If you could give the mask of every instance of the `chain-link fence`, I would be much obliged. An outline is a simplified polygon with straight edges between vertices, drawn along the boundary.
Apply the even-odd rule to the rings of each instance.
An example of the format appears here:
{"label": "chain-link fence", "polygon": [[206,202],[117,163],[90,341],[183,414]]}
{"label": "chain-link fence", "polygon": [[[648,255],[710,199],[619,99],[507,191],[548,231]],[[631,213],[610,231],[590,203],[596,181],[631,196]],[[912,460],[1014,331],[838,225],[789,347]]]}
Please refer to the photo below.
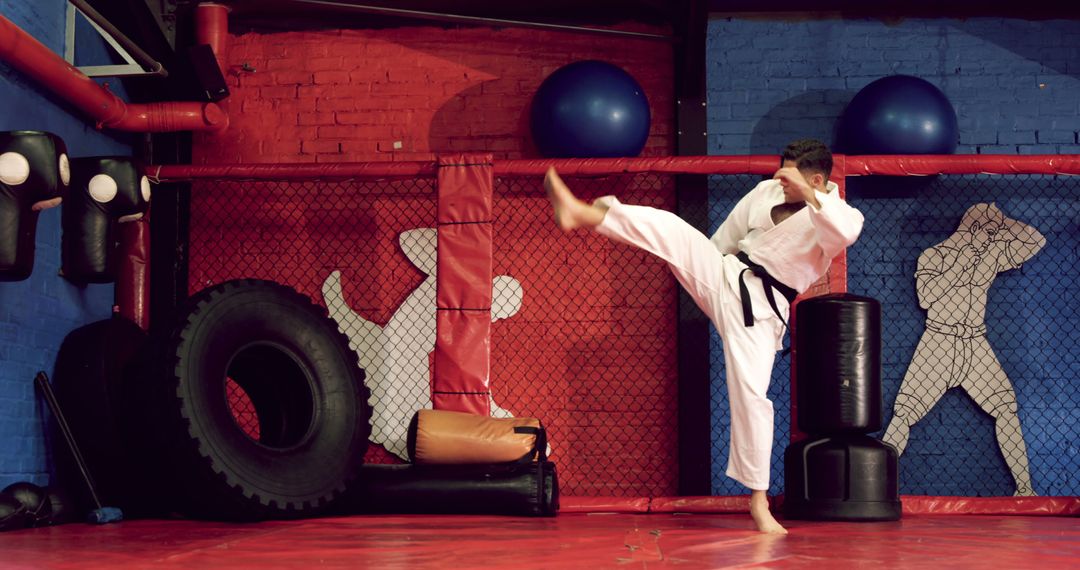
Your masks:
{"label": "chain-link fence", "polygon": [[[495,239],[493,255],[494,273],[512,275],[524,285],[524,303],[520,314],[492,327],[492,389],[495,402],[517,414],[537,416],[549,426],[553,457],[560,470],[560,484],[567,495],[640,496],[676,494],[678,468],[676,334],[677,283],[661,260],[588,231],[562,232],[556,226],[539,177],[496,180],[494,211]],[[611,194],[626,202],[668,209],[674,209],[674,177],[650,174],[595,177],[566,177],[566,181],[583,200]]]}
{"label": "chain-link fence", "polygon": [[848,201],[863,212],[868,220],[859,242],[849,250],[849,287],[852,292],[873,297],[882,302],[883,338],[883,388],[886,429],[874,434],[899,447],[902,494],[995,496],[1019,494],[1076,495],[1080,490],[1078,367],[1077,346],[1080,341],[1076,297],[1080,243],[1080,177],[1019,174],[915,177],[848,178]]}
{"label": "chain-link fence", "polygon": [[[559,466],[562,491],[568,495],[667,496],[676,493],[677,455],[675,338],[676,283],[661,261],[589,233],[562,234],[555,226],[538,177],[497,180],[494,205],[493,313],[504,317],[492,325],[491,380],[493,412],[540,418],[550,430],[551,457]],[[434,181],[345,182],[223,181],[197,182],[192,191],[189,284],[192,292],[222,281],[244,277],[267,279],[286,284],[324,304],[358,353],[373,395],[372,446],[367,459],[372,462],[405,460],[405,428],[416,409],[431,408],[429,376],[435,341],[435,271],[436,249]],[[585,198],[614,193],[626,201],[671,209],[674,195],[671,176],[642,175],[570,179]],[[235,419],[250,437],[258,439],[258,419],[248,398],[236,383],[229,382],[229,401]],[[503,310],[515,298],[517,285],[522,289],[521,308]]]}
{"label": "chain-link fence", "polygon": [[[875,435],[903,447],[900,490],[906,494],[959,495],[1078,494],[1080,463],[1077,453],[1076,345],[1080,338],[1074,301],[1077,270],[1080,179],[1031,175],[848,178],[848,200],[867,216],[863,234],[848,253],[848,290],[882,302],[885,429]],[[494,180],[493,313],[490,381],[494,414],[539,417],[549,429],[552,451],[567,496],[657,496],[677,494],[686,453],[700,453],[711,461],[712,494],[744,494],[745,489],[724,475],[730,423],[724,376],[723,347],[713,330],[706,361],[711,387],[710,449],[679,450],[679,287],[662,261],[584,230],[565,234],[556,228],[538,176],[503,176]],[[226,280],[247,277],[275,280],[324,303],[358,353],[372,391],[373,429],[368,461],[386,462],[404,459],[404,428],[415,409],[431,407],[429,378],[435,339],[435,179],[371,182],[200,181],[191,192],[190,291]],[[676,210],[675,176],[648,173],[563,177],[584,200],[613,193],[623,202]],[[791,429],[790,359],[778,355],[768,395],[776,411],[771,493],[783,493],[783,453]],[[705,220],[710,234],[761,175],[709,176],[707,212],[679,211],[684,217]],[[257,439],[257,419],[238,385],[230,399],[238,423]]]}
{"label": "chain-link fence", "polygon": [[[240,278],[259,278],[285,284],[325,305],[357,353],[372,395],[372,442],[367,458],[368,462],[394,462],[405,459],[406,426],[416,410],[431,407],[429,375],[431,353],[435,344],[435,183],[433,179],[385,181],[313,181],[219,180],[194,183],[191,198],[189,289],[192,293],[219,282]],[[248,435],[258,440],[258,419],[250,401],[236,382],[227,383],[233,416]]]}

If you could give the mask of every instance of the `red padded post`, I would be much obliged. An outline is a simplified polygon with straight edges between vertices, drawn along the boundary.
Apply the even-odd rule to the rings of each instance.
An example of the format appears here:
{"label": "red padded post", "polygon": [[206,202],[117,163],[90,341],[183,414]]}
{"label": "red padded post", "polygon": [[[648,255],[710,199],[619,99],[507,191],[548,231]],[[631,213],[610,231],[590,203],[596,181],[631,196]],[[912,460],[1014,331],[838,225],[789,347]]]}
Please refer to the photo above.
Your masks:
{"label": "red padded post", "polygon": [[115,292],[117,311],[120,315],[135,323],[145,331],[149,331],[150,317],[149,310],[150,230],[148,221],[146,217],[138,220],[120,224],[121,238],[121,256]]}
{"label": "red padded post", "polygon": [[490,415],[489,394],[492,263],[492,218],[493,162],[491,154],[441,156],[438,161],[438,196],[437,315],[432,400],[434,408],[486,415]]}

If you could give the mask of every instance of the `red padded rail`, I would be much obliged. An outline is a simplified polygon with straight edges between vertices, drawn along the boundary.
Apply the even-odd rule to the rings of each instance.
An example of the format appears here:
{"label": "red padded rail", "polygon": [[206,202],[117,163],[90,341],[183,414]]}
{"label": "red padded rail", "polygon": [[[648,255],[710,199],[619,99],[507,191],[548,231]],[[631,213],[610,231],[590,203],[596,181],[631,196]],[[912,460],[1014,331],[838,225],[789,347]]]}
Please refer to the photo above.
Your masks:
{"label": "red padded rail", "polygon": [[708,156],[570,159],[504,160],[495,162],[495,176],[542,176],[549,166],[555,166],[562,175],[572,176],[579,175],[603,175],[650,172],[676,174],[771,174],[779,168],[779,157],[775,155],[751,155],[747,156]]}
{"label": "red padded rail", "polygon": [[[1080,174],[1080,155],[876,155],[852,156],[835,154],[836,162],[845,161],[845,176],[883,175],[904,176],[920,176],[942,174]],[[494,175],[511,177],[542,176],[548,167],[556,166],[562,175],[579,176],[650,172],[676,174],[770,174],[778,168],[779,158],[774,155],[751,155],[747,156],[644,157],[639,158],[502,160],[494,162]],[[211,165],[173,165],[151,166],[146,171],[153,181],[174,181],[200,179],[284,179],[288,180],[409,178],[413,177],[434,178],[438,167],[434,161],[315,164],[301,163]]]}
{"label": "red padded rail", "polygon": [[[957,515],[1075,516],[1080,514],[1080,497],[1059,496],[1053,497],[982,497],[901,495],[903,515]],[[744,513],[749,511],[749,495],[736,496],[629,497],[560,497],[560,512],[567,513],[623,512],[671,513]],[[775,512],[782,508],[783,495],[770,498],[770,506]]]}
{"label": "red padded rail", "polygon": [[915,176],[948,174],[1080,174],[1080,155],[872,155],[846,156],[846,176],[878,175]]}

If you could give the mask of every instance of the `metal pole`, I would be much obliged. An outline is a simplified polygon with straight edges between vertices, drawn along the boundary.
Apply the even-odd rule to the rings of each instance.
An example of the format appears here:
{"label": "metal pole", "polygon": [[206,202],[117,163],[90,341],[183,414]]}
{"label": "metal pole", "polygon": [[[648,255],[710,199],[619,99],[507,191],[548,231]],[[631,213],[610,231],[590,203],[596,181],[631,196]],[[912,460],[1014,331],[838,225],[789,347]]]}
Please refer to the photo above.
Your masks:
{"label": "metal pole", "polygon": [[462,15],[354,4],[325,0],[291,0],[295,4],[317,5],[370,14],[386,15],[449,22],[487,25],[499,27],[518,27],[599,35],[626,37],[656,41],[678,42],[679,38],[667,35],[556,24]]}
{"label": "metal pole", "polygon": [[[677,351],[679,382],[679,494],[684,495],[710,495],[712,487],[711,475],[714,451],[712,447],[710,369],[711,361],[709,320],[685,291],[680,288],[678,302],[678,347]],[[676,149],[678,156],[702,156],[707,154],[705,61],[707,17],[706,0],[689,0],[683,3],[680,27],[684,35],[684,41],[675,46]],[[705,175],[678,175],[676,179],[676,213],[708,236],[708,183]]]}

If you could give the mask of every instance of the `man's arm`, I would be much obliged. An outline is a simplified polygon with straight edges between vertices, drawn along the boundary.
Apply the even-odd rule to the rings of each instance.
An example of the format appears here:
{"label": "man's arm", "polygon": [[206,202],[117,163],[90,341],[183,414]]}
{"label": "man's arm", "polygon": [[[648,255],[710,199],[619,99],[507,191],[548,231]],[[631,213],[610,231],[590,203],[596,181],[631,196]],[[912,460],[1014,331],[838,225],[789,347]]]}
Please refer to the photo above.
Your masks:
{"label": "man's arm", "polygon": [[818,243],[826,257],[833,258],[845,248],[853,244],[861,232],[864,221],[863,215],[856,209],[846,203],[837,192],[819,192],[812,187],[798,169],[791,167],[784,167],[775,172],[774,179],[780,180],[785,187],[796,191],[804,200],[817,233]]}
{"label": "man's arm", "polygon": [[954,288],[963,282],[968,284],[971,280],[970,274],[974,267],[972,263],[977,255],[971,245],[964,245],[957,249],[941,246],[934,246],[923,251],[919,257],[915,274],[916,286],[920,307],[928,309],[949,290]]}
{"label": "man's arm", "polygon": [[1046,238],[1033,227],[1011,218],[1005,218],[1003,228],[1002,236],[1005,243],[1006,259],[1000,259],[1002,269],[1011,268],[1016,268],[1031,258],[1046,245]]}
{"label": "man's arm", "polygon": [[826,194],[818,192],[817,196],[820,206],[816,207],[808,203],[807,208],[816,231],[819,246],[827,258],[833,258],[846,248],[854,243],[860,234],[864,223],[864,217],[861,212],[848,204],[835,191]]}

